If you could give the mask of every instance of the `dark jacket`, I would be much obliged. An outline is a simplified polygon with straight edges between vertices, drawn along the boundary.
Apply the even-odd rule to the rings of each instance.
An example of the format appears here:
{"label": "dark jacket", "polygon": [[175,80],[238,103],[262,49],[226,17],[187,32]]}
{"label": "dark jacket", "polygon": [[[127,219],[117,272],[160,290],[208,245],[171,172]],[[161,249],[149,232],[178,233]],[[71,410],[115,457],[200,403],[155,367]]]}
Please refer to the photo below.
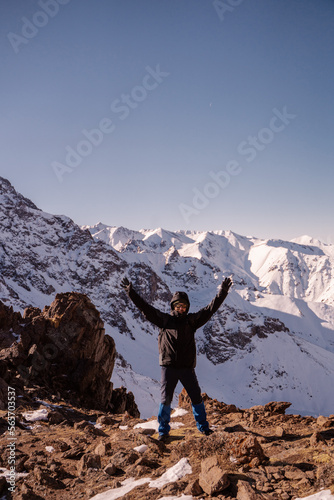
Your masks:
{"label": "dark jacket", "polygon": [[159,364],[162,366],[172,366],[186,368],[194,368],[196,365],[196,353],[195,334],[196,330],[204,325],[218,309],[225,299],[227,295],[227,291],[221,290],[219,292],[209,305],[196,312],[183,315],[179,315],[173,308],[173,304],[176,294],[173,297],[171,303],[172,310],[170,314],[162,312],[150,305],[130,286],[129,288],[128,295],[134,303],[144,314],[147,320],[160,328],[158,341],[159,349]]}

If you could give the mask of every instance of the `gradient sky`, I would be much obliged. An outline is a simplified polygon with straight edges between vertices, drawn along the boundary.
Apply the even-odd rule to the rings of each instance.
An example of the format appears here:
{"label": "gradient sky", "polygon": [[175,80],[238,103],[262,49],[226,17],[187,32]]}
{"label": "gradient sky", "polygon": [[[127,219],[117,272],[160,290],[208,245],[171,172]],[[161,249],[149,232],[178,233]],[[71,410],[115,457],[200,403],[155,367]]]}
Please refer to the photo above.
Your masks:
{"label": "gradient sky", "polygon": [[[46,212],[69,215],[79,225],[101,223],[134,229],[149,228],[215,230],[229,229],[240,234],[266,238],[290,239],[305,234],[334,244],[333,208],[334,98],[334,0],[152,0],[13,0],[1,3],[1,115],[1,175],[9,180],[17,190]],[[103,132],[91,132],[99,127]]]}

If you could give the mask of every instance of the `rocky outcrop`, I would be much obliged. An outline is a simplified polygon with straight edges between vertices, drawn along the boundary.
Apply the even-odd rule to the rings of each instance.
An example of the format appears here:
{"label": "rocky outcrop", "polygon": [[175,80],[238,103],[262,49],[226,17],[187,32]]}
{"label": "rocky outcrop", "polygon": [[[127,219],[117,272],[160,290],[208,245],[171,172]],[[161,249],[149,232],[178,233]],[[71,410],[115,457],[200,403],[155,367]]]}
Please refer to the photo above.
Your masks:
{"label": "rocky outcrop", "polygon": [[[123,390],[114,394],[117,405],[112,403],[113,387],[110,381],[114,365],[116,352],[114,340],[106,334],[99,312],[86,295],[72,292],[57,295],[54,301],[42,311],[37,308],[27,308],[22,316],[0,302],[0,337],[1,341],[0,370],[2,392],[6,397],[6,383],[16,387],[21,393],[25,387],[41,387],[48,395],[53,394],[75,403],[91,408],[106,410],[113,407],[115,411],[127,411],[138,416],[138,410],[131,394],[129,395]],[[4,408],[4,400],[1,404]]]}

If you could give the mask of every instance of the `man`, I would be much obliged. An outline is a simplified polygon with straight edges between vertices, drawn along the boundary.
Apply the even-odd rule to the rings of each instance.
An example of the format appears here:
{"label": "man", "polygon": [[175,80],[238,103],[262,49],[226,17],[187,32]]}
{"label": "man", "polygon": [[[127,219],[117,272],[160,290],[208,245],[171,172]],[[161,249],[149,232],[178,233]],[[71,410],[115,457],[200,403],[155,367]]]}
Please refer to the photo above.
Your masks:
{"label": "man", "polygon": [[196,361],[195,331],[207,322],[218,309],[225,299],[232,284],[232,280],[228,277],[224,280],[218,293],[209,305],[195,313],[188,313],[190,305],[188,295],[184,292],[176,292],[171,299],[171,314],[162,312],[147,303],[133,288],[126,276],[121,282],[121,286],[127,293],[129,297],[144,314],[147,320],[160,328],[158,341],[159,349],[159,363],[161,367],[161,402],[158,415],[159,429],[159,439],[165,441],[168,437],[170,429],[170,423],[171,404],[176,386],[179,380],[191,399],[193,413],[197,427],[202,434],[209,435],[213,432],[209,427],[204,404],[195,371]]}

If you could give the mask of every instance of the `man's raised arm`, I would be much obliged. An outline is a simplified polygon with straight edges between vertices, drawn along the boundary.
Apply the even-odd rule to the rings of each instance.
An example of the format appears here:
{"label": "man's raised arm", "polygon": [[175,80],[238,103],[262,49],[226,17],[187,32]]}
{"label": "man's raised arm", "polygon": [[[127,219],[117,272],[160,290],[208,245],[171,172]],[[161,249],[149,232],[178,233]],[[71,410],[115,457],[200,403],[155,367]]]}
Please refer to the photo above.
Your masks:
{"label": "man's raised arm", "polygon": [[212,316],[216,312],[223,302],[228,294],[229,290],[233,283],[230,277],[224,279],[221,286],[220,290],[213,300],[211,301],[209,305],[203,308],[196,313],[194,313],[194,321],[196,329],[204,325]]}
{"label": "man's raised arm", "polygon": [[151,322],[160,328],[164,328],[163,327],[166,321],[167,314],[160,311],[149,304],[134,290],[132,284],[127,277],[124,277],[121,282],[120,285],[126,292],[129,297],[133,302],[143,313],[147,320]]}

